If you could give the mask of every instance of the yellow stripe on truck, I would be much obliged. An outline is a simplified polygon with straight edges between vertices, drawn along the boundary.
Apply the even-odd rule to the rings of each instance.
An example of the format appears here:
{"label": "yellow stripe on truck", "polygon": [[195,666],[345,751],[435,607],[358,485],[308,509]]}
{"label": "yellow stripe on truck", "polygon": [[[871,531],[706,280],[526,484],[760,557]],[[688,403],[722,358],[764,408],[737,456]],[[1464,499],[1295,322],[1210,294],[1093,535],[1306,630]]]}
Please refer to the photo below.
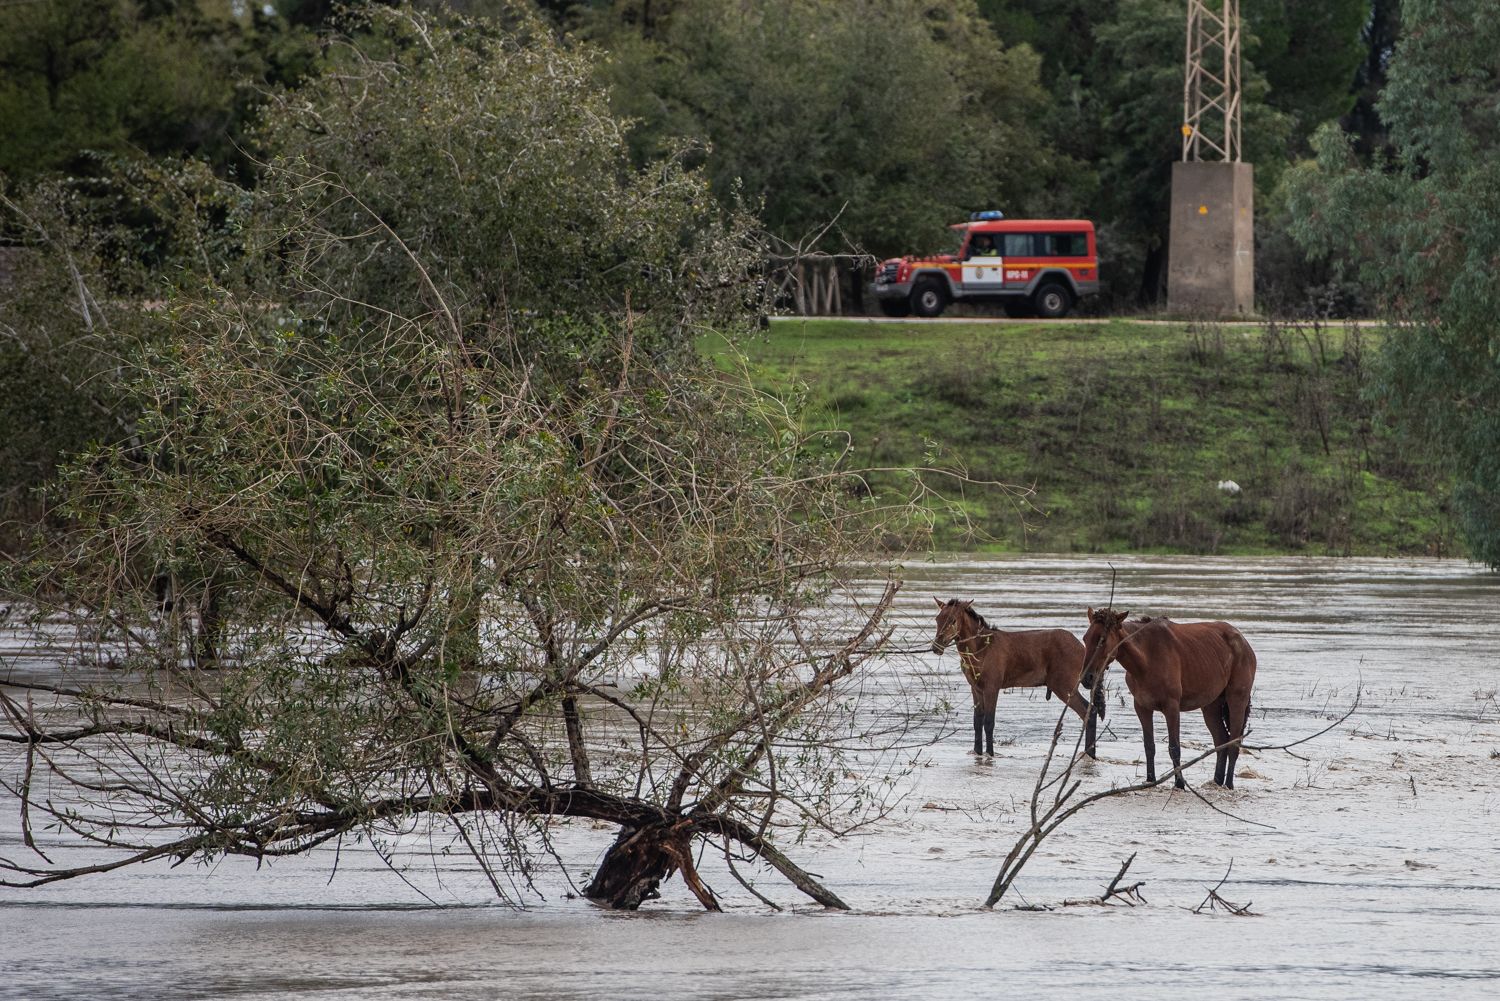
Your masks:
{"label": "yellow stripe on truck", "polygon": [[[1044,262],[1033,260],[1018,260],[1011,258],[993,258],[993,260],[1003,260],[1005,268],[1013,268],[1018,269],[1027,268],[1036,270],[1049,269],[1080,270],[1092,270],[1098,266],[1096,262],[1061,263],[1048,261]],[[914,262],[910,267],[913,270],[925,268],[962,269],[962,263]],[[971,261],[992,260],[987,258],[976,258]]]}

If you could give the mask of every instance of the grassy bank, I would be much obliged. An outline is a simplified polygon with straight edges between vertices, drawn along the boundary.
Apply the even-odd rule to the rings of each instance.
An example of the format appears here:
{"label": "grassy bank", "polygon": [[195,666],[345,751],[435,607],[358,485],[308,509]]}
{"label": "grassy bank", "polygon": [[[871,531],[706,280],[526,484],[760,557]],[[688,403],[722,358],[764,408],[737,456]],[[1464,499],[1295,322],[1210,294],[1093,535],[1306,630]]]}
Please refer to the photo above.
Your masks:
{"label": "grassy bank", "polygon": [[[742,346],[755,384],[775,395],[802,394],[809,426],[844,429],[853,437],[853,462],[868,467],[958,464],[974,479],[1030,488],[1025,499],[1003,488],[928,480],[958,505],[940,514],[936,543],[945,548],[1047,551],[1455,555],[1459,551],[1447,505],[1448,488],[1419,456],[1378,429],[1365,391],[1377,332],[1339,327],[1255,327],[1117,322],[1099,324],[869,323],[831,320],[780,321]],[[727,345],[709,345],[723,365],[738,364]],[[1218,489],[1220,480],[1235,480],[1243,492],[1231,497]],[[873,480],[877,490],[895,488],[895,476]]]}

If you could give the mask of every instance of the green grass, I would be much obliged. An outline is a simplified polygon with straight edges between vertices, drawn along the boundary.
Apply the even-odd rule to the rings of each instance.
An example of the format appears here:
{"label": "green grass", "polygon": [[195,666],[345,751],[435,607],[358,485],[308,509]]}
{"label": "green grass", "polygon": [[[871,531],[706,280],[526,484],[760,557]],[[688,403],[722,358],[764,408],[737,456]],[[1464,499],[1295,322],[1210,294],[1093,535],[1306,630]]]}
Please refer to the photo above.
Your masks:
{"label": "green grass", "polygon": [[[797,400],[808,429],[840,429],[852,436],[855,464],[867,467],[954,466],[973,479],[1035,489],[1023,502],[1005,488],[924,477],[958,504],[935,507],[939,547],[1039,551],[1450,555],[1457,551],[1446,483],[1378,429],[1364,386],[1377,334],[1334,329],[1107,323],[960,324],[782,320],[735,348],[716,340],[704,346],[722,367],[745,365],[758,389]],[[1222,478],[1237,481],[1244,492],[1231,499],[1216,488]],[[895,489],[899,476],[875,476],[876,488]]]}

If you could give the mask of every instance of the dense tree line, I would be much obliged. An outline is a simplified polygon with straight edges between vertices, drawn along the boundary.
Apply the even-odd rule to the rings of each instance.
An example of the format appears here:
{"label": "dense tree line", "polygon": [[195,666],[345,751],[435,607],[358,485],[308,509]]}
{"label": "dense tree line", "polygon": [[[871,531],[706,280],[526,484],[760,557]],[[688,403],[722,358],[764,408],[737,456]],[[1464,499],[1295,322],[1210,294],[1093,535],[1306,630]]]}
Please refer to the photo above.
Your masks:
{"label": "dense tree line", "polygon": [[246,125],[266,88],[297,83],[312,69],[316,48],[311,33],[271,7],[158,0],[140,3],[115,0],[50,0],[46,2],[6,4],[0,11],[0,131],[8,138],[0,147],[0,172],[16,183],[59,172],[77,175],[99,172],[90,161],[104,154],[194,157],[229,174],[245,166],[241,149]]}
{"label": "dense tree line", "polygon": [[[976,208],[1001,207],[1013,215],[1085,215],[1105,229],[1106,269],[1118,303],[1157,302],[1164,282],[1167,182],[1180,118],[1183,10],[1178,0],[787,0],[769,5],[719,0],[537,0],[557,30],[608,53],[598,66],[616,112],[635,119],[630,141],[638,164],[694,142],[719,197],[751,206],[772,235],[795,246],[826,230],[824,247],[886,255],[938,244],[946,224]],[[219,174],[254,181],[248,126],[265,95],[318,71],[323,50],[317,36],[339,17],[333,4],[314,0],[255,6],[128,0],[55,0],[0,7],[0,130],[11,139],[0,150],[0,171],[15,185],[52,173],[101,174],[100,154],[185,155],[208,162]],[[1313,5],[1286,0],[1246,0],[1246,151],[1257,167],[1263,238],[1274,245],[1283,230],[1278,181],[1320,124],[1344,116],[1364,131],[1379,131],[1369,109],[1394,32],[1390,0],[1347,0]],[[1294,297],[1305,290],[1301,264],[1273,246],[1261,282],[1275,297]],[[462,0],[452,5],[465,13],[506,17],[500,0]]]}
{"label": "dense tree line", "polygon": [[[693,143],[719,197],[754,209],[771,235],[796,247],[821,233],[823,249],[868,251],[878,256],[934,247],[944,240],[944,226],[976,208],[999,207],[1016,216],[1079,215],[1097,220],[1104,232],[1105,271],[1117,306],[1158,302],[1164,287],[1169,166],[1176,157],[1181,100],[1183,9],[1179,0],[786,0],[771,5],[721,0],[536,0],[557,31],[608,55],[597,64],[615,112],[632,117],[631,146],[638,165]],[[50,175],[107,176],[103,156],[189,156],[247,184],[255,180],[249,124],[267,95],[318,72],[324,52],[319,39],[340,17],[332,3],[310,0],[253,6],[156,0],[53,0],[0,7],[0,133],[0,172],[13,187]],[[1306,155],[1313,130],[1342,116],[1373,147],[1380,128],[1372,109],[1399,18],[1390,0],[1347,0],[1312,5],[1285,0],[1246,0],[1246,152],[1256,167],[1264,257],[1260,285],[1277,307],[1304,307],[1309,289],[1331,280],[1298,256],[1288,243],[1280,182],[1285,169]],[[456,0],[462,13],[506,17],[502,0]]]}

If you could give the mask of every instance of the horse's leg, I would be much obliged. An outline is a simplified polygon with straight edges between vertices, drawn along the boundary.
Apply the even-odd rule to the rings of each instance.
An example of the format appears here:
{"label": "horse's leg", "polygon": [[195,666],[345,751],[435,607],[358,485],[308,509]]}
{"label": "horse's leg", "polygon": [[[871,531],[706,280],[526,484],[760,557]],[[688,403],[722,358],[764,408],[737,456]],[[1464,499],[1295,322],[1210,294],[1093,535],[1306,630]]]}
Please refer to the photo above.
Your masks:
{"label": "horse's leg", "polygon": [[992,757],[994,753],[993,736],[996,712],[996,707],[999,691],[998,686],[994,691],[987,693],[985,701],[985,708],[984,723],[987,754]]}
{"label": "horse's leg", "polygon": [[[1234,785],[1234,772],[1239,752],[1239,747],[1237,743],[1232,747],[1226,748],[1223,753],[1225,766],[1224,788],[1232,789]],[[1225,730],[1225,739],[1233,741],[1233,715],[1227,695],[1223,705],[1222,719]]]}
{"label": "horse's leg", "polygon": [[1091,700],[1085,726],[1085,752],[1091,758],[1097,759],[1097,721],[1102,717],[1101,706],[1095,704],[1095,700]]}
{"label": "horse's leg", "polygon": [[1088,701],[1083,698],[1075,689],[1071,692],[1057,692],[1059,699],[1065,703],[1082,721],[1087,721],[1091,707]]}
{"label": "horse's leg", "polygon": [[974,738],[973,754],[978,755],[982,754],[983,700],[982,691],[975,673],[971,671],[970,665],[965,658],[964,669],[965,677],[970,686],[974,712],[973,716]]}
{"label": "horse's leg", "polygon": [[1092,705],[1075,690],[1068,692],[1057,691],[1056,693],[1060,699],[1085,722],[1085,752],[1091,758],[1096,757],[1096,720],[1097,716]]}
{"label": "horse's leg", "polygon": [[1185,788],[1186,784],[1181,771],[1181,755],[1179,734],[1180,726],[1180,711],[1175,703],[1162,709],[1166,724],[1169,744],[1168,748],[1174,771],[1174,783],[1176,788],[1180,789]]}
{"label": "horse's leg", "polygon": [[1230,750],[1224,746],[1231,738],[1227,724],[1227,700],[1222,696],[1218,700],[1202,708],[1202,714],[1217,749],[1215,773],[1215,784],[1222,786],[1226,785],[1226,768]]}
{"label": "horse's leg", "polygon": [[1147,782],[1155,782],[1154,755],[1155,751],[1153,711],[1137,702],[1135,706],[1136,712],[1141,725],[1146,767],[1146,776]]}
{"label": "horse's leg", "polygon": [[[1250,709],[1250,694],[1247,690],[1242,696],[1234,695],[1228,699],[1226,706],[1230,739],[1238,741],[1242,740],[1248,727],[1248,717]],[[1240,743],[1236,743],[1228,750],[1225,786],[1232,789],[1234,785],[1234,772],[1240,750]]]}

